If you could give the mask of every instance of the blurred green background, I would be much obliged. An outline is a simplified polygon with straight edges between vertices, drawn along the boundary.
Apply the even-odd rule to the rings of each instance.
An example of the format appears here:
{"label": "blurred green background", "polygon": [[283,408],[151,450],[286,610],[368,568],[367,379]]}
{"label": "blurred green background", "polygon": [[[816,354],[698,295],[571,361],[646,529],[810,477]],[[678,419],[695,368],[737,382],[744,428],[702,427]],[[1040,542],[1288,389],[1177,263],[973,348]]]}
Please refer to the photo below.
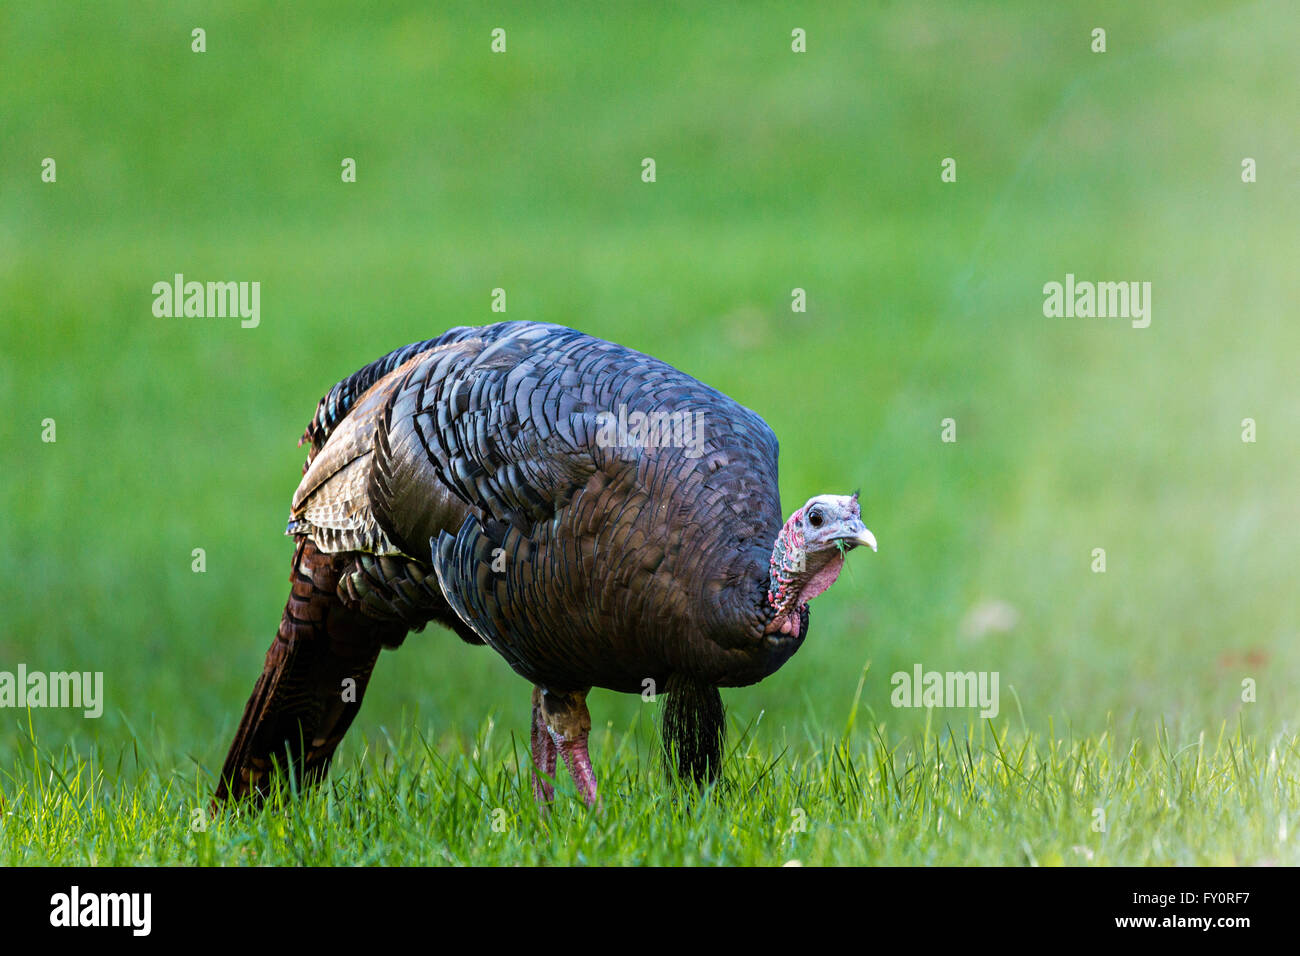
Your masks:
{"label": "blurred green background", "polygon": [[[283,608],[292,543],[281,534],[304,454],[294,443],[329,385],[391,349],[459,325],[491,322],[490,289],[506,288],[509,318],[560,322],[659,356],[760,412],[780,437],[783,505],[858,487],[880,554],[855,554],[841,582],[817,602],[807,645],[764,684],[724,694],[733,718],[775,750],[842,727],[867,660],[862,706],[904,734],[926,714],[889,707],[890,673],[911,668],[999,671],[1004,720],[1080,731],[1166,719],[1187,727],[1295,727],[1300,659],[1297,629],[1298,209],[1297,18],[1290,3],[1093,4],[967,3],[438,5],[114,3],[6,3],[0,14],[0,456],[0,670],[103,670],[108,707],[98,722],[52,709],[31,714],[41,744],[121,744],[134,728],[181,764],[218,767]],[[414,721],[431,734],[470,737],[486,716],[525,736],[530,688],[493,654],[434,627],[382,657],[356,728],[382,749],[382,730]],[[1140,331],[1121,319],[1045,319],[1042,286],[1070,272],[1081,279],[1152,282],[1152,326]],[[261,281],[261,321],[154,318],[151,285],[178,272],[195,279]],[[629,727],[642,703],[596,691],[594,721]],[[0,712],[0,755],[16,755],[25,713]],[[978,719],[972,710],[937,712],[956,728]],[[489,51],[492,27],[507,29],[507,53]],[[340,182],[342,158],[356,158],[358,182]],[[1258,161],[1258,183],[1241,182],[1242,158]],[[1090,51],[1092,28],[1107,29],[1107,53]],[[790,311],[792,288],[807,289],[807,313]],[[940,182],[942,158],[957,159],[957,182]],[[955,418],[958,442],[940,442],[940,421]],[[791,52],[792,28],[807,30],[807,54]],[[207,53],[190,52],[192,28],[206,29]],[[1245,677],[1258,681],[1258,703],[1240,702]],[[42,158],[57,160],[57,183],[40,181]],[[657,183],[641,182],[642,158],[656,159]],[[206,548],[207,573],[190,571],[195,547]],[[57,443],[40,441],[44,418],[56,419]],[[1240,440],[1245,417],[1257,421],[1258,442]],[[1106,548],[1107,573],[1090,570],[1096,547]]]}

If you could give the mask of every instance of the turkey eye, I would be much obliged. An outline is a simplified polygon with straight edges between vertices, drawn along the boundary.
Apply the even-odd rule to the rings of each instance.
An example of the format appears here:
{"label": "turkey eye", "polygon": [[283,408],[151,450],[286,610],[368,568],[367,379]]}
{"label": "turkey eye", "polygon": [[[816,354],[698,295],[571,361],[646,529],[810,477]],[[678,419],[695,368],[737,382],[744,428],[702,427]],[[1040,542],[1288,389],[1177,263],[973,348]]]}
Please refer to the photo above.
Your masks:
{"label": "turkey eye", "polygon": [[823,522],[822,514],[818,511],[815,510],[809,513],[809,522],[812,527],[819,528]]}

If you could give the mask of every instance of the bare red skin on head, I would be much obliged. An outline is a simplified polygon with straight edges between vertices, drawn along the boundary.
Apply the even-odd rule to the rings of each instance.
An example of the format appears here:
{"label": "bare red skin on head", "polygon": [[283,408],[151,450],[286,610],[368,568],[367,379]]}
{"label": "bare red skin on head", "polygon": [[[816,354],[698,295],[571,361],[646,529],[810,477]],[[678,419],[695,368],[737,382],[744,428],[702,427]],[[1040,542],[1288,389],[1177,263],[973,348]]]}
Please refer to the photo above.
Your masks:
{"label": "bare red skin on head", "polygon": [[812,575],[800,591],[795,606],[802,606],[806,604],[829,588],[835,581],[843,568],[844,562],[844,555],[836,551],[826,565]]}
{"label": "bare red skin on head", "polygon": [[765,629],[765,634],[795,635],[800,625],[800,609],[832,585],[843,568],[844,554],[836,552],[828,557],[825,564],[810,574],[796,561],[789,560],[791,555],[804,555],[805,543],[803,528],[804,508],[800,508],[790,518],[783,527],[770,560],[771,581],[768,594],[768,604],[773,610],[773,617]]}

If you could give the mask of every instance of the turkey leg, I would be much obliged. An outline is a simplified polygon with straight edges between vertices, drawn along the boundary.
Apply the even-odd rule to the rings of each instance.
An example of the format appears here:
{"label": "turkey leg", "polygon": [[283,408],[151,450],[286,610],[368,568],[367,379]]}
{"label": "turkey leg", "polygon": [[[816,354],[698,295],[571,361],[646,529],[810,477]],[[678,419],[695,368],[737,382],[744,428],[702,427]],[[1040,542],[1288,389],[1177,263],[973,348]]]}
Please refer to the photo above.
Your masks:
{"label": "turkey leg", "polygon": [[532,697],[531,751],[534,768],[532,776],[534,797],[540,803],[550,803],[554,797],[553,779],[556,768],[558,751],[543,718],[542,706],[543,692],[540,687],[534,687]]}
{"label": "turkey leg", "polygon": [[[584,700],[589,689],[577,692],[559,693],[539,688],[534,691],[535,711],[543,727],[539,728],[535,719],[533,738],[533,760],[540,769],[547,770],[547,759],[552,772],[555,766],[555,752],[562,756],[587,806],[595,805],[597,800],[597,786],[588,753],[587,741],[591,726],[590,715]],[[538,748],[539,736],[547,736],[553,743],[553,749]],[[544,795],[550,790],[549,783],[543,782],[539,789]]]}

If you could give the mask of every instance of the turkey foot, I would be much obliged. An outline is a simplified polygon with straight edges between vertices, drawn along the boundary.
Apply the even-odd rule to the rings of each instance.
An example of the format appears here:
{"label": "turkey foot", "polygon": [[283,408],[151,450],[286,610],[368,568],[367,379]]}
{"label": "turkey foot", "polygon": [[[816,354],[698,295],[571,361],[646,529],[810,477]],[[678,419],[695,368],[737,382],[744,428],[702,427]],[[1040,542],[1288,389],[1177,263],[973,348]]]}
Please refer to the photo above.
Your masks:
{"label": "turkey foot", "polygon": [[[535,718],[533,737],[533,761],[538,768],[555,770],[556,750],[563,758],[586,804],[591,807],[597,803],[597,786],[588,753],[587,742],[591,724],[590,715],[585,703],[587,689],[578,692],[560,693],[538,688],[534,692],[535,713],[540,720],[540,729]],[[554,793],[548,782],[535,783],[535,791],[549,797]],[[554,742],[552,747],[538,746],[542,735]]]}

